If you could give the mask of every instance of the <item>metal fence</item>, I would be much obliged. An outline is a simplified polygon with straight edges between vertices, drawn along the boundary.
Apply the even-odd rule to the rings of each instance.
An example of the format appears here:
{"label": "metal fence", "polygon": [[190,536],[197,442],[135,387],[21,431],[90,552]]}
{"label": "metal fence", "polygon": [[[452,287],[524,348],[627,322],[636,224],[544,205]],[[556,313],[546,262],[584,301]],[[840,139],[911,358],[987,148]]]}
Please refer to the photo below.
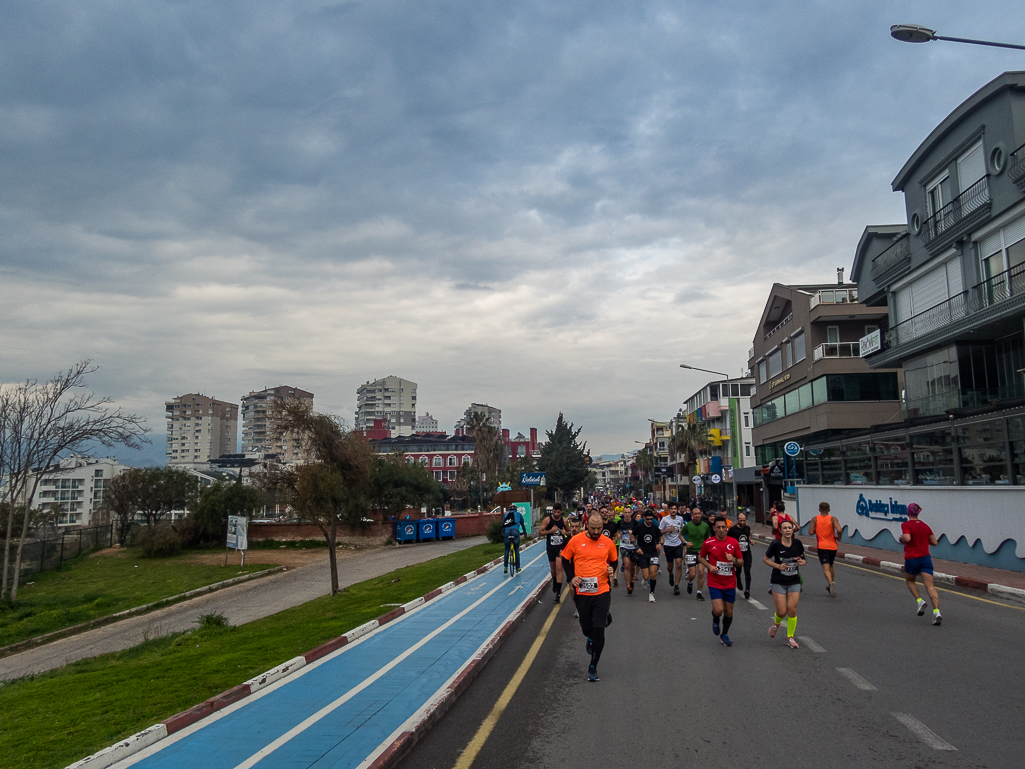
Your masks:
{"label": "metal fence", "polygon": [[[26,576],[59,568],[64,562],[74,558],[86,551],[113,546],[113,525],[104,525],[60,531],[58,536],[46,539],[26,541],[23,550],[19,579],[23,581]],[[9,576],[13,576],[17,545],[17,541],[11,541]]]}

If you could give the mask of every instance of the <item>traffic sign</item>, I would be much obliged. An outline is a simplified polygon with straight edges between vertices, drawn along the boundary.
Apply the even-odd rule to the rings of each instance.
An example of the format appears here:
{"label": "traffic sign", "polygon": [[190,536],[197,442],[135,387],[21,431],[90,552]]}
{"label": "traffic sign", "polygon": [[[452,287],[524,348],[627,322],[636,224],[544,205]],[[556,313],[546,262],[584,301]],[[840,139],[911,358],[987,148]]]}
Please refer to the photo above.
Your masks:
{"label": "traffic sign", "polygon": [[791,457],[797,457],[801,450],[801,446],[795,441],[791,441],[786,443],[784,447],[784,451],[787,455]]}

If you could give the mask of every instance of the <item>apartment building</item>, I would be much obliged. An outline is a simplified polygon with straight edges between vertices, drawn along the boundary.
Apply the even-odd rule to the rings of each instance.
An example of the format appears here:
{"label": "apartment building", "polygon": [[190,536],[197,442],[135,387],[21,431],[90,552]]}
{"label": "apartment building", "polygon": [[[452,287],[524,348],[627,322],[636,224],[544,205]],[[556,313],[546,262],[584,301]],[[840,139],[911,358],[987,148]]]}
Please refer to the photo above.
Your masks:
{"label": "apartment building", "polygon": [[419,463],[429,470],[437,481],[447,484],[454,481],[459,468],[464,464],[473,464],[474,440],[467,436],[435,434],[397,436],[370,441],[378,453],[393,453],[397,452],[405,454],[405,461],[409,463]]}
{"label": "apartment building", "polygon": [[166,436],[165,458],[168,465],[189,468],[197,468],[222,455],[235,453],[237,449],[239,405],[219,400],[197,393],[188,393],[165,402]]}
{"label": "apartment building", "polygon": [[284,400],[306,400],[312,405],[314,394],[293,386],[281,385],[257,391],[251,391],[242,398],[242,443],[241,450],[243,454],[274,454],[279,462],[286,464],[301,460],[301,449],[296,438],[289,435],[275,436],[275,427],[272,414],[272,407],[275,401]]}
{"label": "apartment building", "polygon": [[438,420],[428,413],[424,414],[416,418],[415,427],[414,431],[416,434],[433,433],[439,432],[439,425]]}
{"label": "apartment building", "polygon": [[466,427],[474,413],[482,413],[486,415],[488,422],[501,433],[501,409],[486,404],[472,403],[465,411],[463,416],[456,424],[454,428],[454,434],[459,435],[465,434]]}
{"label": "apartment building", "polygon": [[389,376],[372,382],[368,381],[357,388],[357,408],[355,414],[355,430],[367,430],[373,427],[374,420],[384,420],[387,428],[391,430],[393,436],[410,436],[416,431],[416,409],[417,383],[394,376]]}
{"label": "apartment building", "polygon": [[72,456],[63,459],[57,464],[47,468],[41,473],[31,503],[31,507],[42,509],[56,505],[61,509],[56,518],[58,526],[87,526],[92,524],[94,515],[101,505],[106,491],[112,479],[130,468],[113,458],[96,458],[80,456]]}

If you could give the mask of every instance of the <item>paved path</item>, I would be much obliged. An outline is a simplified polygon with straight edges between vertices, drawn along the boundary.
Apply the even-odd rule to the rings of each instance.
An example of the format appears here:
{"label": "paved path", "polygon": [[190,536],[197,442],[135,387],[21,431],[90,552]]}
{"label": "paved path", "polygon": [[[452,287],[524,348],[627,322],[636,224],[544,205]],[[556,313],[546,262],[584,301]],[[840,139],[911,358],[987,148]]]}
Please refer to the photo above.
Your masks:
{"label": "paved path", "polygon": [[[664,568],[651,605],[642,589],[627,597],[623,583],[613,591],[613,618],[596,685],[587,682],[584,642],[568,601],[559,608],[552,629],[510,701],[469,768],[592,769],[599,767],[785,767],[789,769],[820,767],[1004,767],[1020,765],[1025,693],[1015,684],[1025,673],[1019,642],[1025,632],[1025,608],[966,591],[940,592],[944,621],[939,628],[915,614],[915,605],[900,577],[837,562],[838,597],[828,597],[816,559],[806,567],[797,631],[802,649],[785,648],[785,628],[774,640],[767,637],[772,611],[740,599],[730,634],[735,646],[725,649],[711,633],[710,603],[671,594]],[[546,594],[544,610],[534,610],[450,711],[441,719],[398,769],[453,767],[477,734],[553,609]],[[760,561],[765,548],[755,544],[755,598],[761,606],[772,607],[767,591],[769,571]]]}
{"label": "paved path", "polygon": [[396,738],[423,717],[424,707],[436,700],[531,597],[531,592],[545,581],[550,570],[543,546],[524,550],[522,573],[510,578],[498,567],[431,600],[379,629],[310,664],[295,673],[114,765],[118,769],[134,766],[149,769],[187,767],[198,769],[241,769],[251,767],[318,767],[336,769],[366,766],[389,748]]}
{"label": "paved path", "polygon": [[[261,578],[136,617],[131,618],[3,658],[0,662],[0,680],[9,680],[50,670],[81,659],[130,648],[150,639],[195,628],[198,618],[208,613],[222,613],[232,625],[241,625],[317,598],[330,592],[329,564],[326,553],[324,559],[283,573]],[[399,569],[485,542],[483,536],[430,543],[343,553],[339,560],[339,578],[342,588]]]}

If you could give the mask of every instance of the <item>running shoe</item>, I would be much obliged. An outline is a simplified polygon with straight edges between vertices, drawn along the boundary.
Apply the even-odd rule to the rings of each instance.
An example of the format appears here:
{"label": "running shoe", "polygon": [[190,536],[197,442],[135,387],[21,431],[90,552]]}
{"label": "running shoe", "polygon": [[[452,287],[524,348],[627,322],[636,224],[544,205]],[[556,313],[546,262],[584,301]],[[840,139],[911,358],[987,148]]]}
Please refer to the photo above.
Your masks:
{"label": "running shoe", "polygon": [[701,591],[697,591],[696,598],[696,600],[700,601],[704,601],[705,600],[703,595]]}
{"label": "running shoe", "polygon": [[618,587],[618,577],[614,577],[613,583],[613,587]]}
{"label": "running shoe", "polygon": [[628,595],[632,595],[634,588],[634,587],[632,582],[627,585],[627,591]]}
{"label": "running shoe", "polygon": [[592,654],[593,644],[591,638],[587,638],[586,641],[585,647],[587,655],[589,656]]}
{"label": "running shoe", "polygon": [[828,589],[830,597],[836,597],[837,591],[836,593],[836,589],[835,582],[831,582]]}
{"label": "running shoe", "polygon": [[729,647],[733,645],[733,643],[725,633],[721,635],[721,641],[723,645]]}
{"label": "running shoe", "polygon": [[652,603],[656,602],[656,600],[653,594],[654,593],[649,593],[649,595],[648,602]]}
{"label": "running shoe", "polygon": [[556,593],[553,604],[560,604],[561,602],[561,598],[560,594]]}
{"label": "running shoe", "polygon": [[578,610],[575,609],[573,615],[574,618],[579,618],[579,614]]}
{"label": "running shoe", "polygon": [[745,590],[744,593],[744,597],[746,600],[750,600],[750,592],[749,590]]}
{"label": "running shoe", "polygon": [[933,615],[933,620],[932,624],[937,626],[941,625],[942,621],[942,616],[937,610]]}
{"label": "running shoe", "polygon": [[588,669],[588,682],[597,682],[600,680],[596,670],[595,666],[591,665]]}
{"label": "running shoe", "polygon": [[788,648],[799,649],[800,647],[796,639],[792,637],[788,637],[787,642]]}
{"label": "running shoe", "polygon": [[508,567],[504,567],[503,573],[506,574],[508,574]]}
{"label": "running shoe", "polygon": [[779,628],[779,625],[774,624],[769,627],[769,634],[770,638],[775,638],[776,635]]}
{"label": "running shoe", "polygon": [[917,616],[923,616],[925,612],[926,608],[926,603],[923,599],[918,599],[917,608],[916,612]]}
{"label": "running shoe", "polygon": [[712,624],[712,630],[714,635],[719,636],[720,634],[720,623],[718,617],[714,617]]}
{"label": "running shoe", "polygon": [[687,586],[687,593],[692,595],[693,591],[693,583],[690,581],[688,581]]}
{"label": "running shoe", "polygon": [[674,586],[674,590],[673,594],[676,595],[680,595],[681,593],[679,586]]}
{"label": "running shoe", "polygon": [[669,578],[669,582],[671,586],[675,586],[674,578],[674,574],[670,570]]}

